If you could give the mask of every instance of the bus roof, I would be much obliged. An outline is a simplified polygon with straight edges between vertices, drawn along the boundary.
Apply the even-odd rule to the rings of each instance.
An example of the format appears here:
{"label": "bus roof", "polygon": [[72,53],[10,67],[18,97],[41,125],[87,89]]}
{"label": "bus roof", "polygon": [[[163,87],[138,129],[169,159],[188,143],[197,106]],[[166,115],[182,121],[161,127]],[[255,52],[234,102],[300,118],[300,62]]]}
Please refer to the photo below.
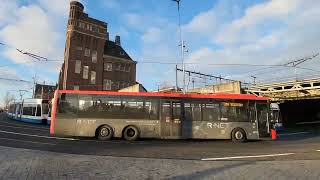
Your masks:
{"label": "bus roof", "polygon": [[126,96],[138,96],[149,97],[153,97],[184,98],[189,98],[210,99],[229,99],[250,100],[260,100],[264,101],[269,100],[268,98],[264,97],[259,97],[254,95],[248,94],[235,94],[223,93],[205,94],[189,93],[185,94],[181,93],[173,93],[153,92],[125,92],[105,91],[93,91],[73,90],[58,90],[58,93],[82,94],[88,94],[105,95]]}

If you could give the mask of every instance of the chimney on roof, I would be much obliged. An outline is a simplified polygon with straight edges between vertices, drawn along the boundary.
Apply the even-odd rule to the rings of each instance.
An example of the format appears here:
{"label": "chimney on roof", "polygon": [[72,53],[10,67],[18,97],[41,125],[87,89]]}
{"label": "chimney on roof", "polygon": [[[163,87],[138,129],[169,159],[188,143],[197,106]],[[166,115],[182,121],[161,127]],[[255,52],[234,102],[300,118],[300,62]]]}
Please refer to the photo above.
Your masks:
{"label": "chimney on roof", "polygon": [[106,32],[106,39],[109,40],[109,32]]}
{"label": "chimney on roof", "polygon": [[118,35],[116,35],[115,38],[115,44],[119,46],[121,46],[120,36]]}

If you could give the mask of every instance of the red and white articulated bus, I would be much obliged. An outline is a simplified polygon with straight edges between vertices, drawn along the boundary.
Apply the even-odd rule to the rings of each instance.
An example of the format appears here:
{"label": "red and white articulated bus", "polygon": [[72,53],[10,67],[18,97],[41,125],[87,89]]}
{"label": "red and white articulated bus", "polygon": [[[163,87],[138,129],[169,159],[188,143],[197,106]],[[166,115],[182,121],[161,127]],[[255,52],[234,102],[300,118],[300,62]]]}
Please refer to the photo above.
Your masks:
{"label": "red and white articulated bus", "polygon": [[269,120],[270,109],[269,102],[267,98],[246,94],[192,94],[170,93],[158,93],[150,92],[146,93],[124,92],[96,91],[62,90],[57,90],[53,100],[50,131],[51,135],[61,136],[95,137],[101,140],[109,140],[113,138],[123,138],[127,140],[135,140],[139,138],[182,139],[231,139],[235,142],[243,142],[247,140],[253,140],[270,137]]}

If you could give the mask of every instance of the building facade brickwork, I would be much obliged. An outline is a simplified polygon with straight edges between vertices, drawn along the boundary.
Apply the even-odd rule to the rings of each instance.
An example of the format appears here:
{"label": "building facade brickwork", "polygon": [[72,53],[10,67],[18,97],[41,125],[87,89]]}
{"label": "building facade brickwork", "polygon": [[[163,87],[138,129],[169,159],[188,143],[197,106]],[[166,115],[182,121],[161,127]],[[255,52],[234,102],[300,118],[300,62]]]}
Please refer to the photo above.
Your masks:
{"label": "building facade brickwork", "polygon": [[114,41],[110,41],[107,27],[107,23],[90,17],[84,11],[84,6],[75,0],[70,3],[70,13],[67,28],[65,49],[64,56],[64,62],[60,71],[59,80],[59,89],[76,90],[110,90],[114,91],[136,84],[136,62],[132,60],[125,50],[121,46],[120,36],[116,36]]}

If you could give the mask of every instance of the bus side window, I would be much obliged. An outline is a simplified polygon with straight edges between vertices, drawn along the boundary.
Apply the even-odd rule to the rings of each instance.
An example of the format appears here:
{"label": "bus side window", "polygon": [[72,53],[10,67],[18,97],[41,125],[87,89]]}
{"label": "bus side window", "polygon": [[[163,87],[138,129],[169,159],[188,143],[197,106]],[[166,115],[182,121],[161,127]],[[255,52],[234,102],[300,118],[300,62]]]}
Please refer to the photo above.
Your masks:
{"label": "bus side window", "polygon": [[184,103],[184,119],[187,121],[191,121],[192,120],[192,116],[191,105],[190,103]]}
{"label": "bus side window", "polygon": [[219,120],[219,104],[209,103],[205,104],[202,104],[202,111],[203,121],[215,121]]}
{"label": "bus side window", "polygon": [[78,106],[79,108],[78,101],[78,95],[74,94],[61,94],[61,96],[58,100],[59,105],[58,108],[58,113],[69,113],[76,114],[78,111]]}
{"label": "bus side window", "polygon": [[201,113],[201,104],[197,103],[192,103],[191,105],[192,109],[191,107],[192,111],[192,120],[195,121],[200,121],[202,120]]}

